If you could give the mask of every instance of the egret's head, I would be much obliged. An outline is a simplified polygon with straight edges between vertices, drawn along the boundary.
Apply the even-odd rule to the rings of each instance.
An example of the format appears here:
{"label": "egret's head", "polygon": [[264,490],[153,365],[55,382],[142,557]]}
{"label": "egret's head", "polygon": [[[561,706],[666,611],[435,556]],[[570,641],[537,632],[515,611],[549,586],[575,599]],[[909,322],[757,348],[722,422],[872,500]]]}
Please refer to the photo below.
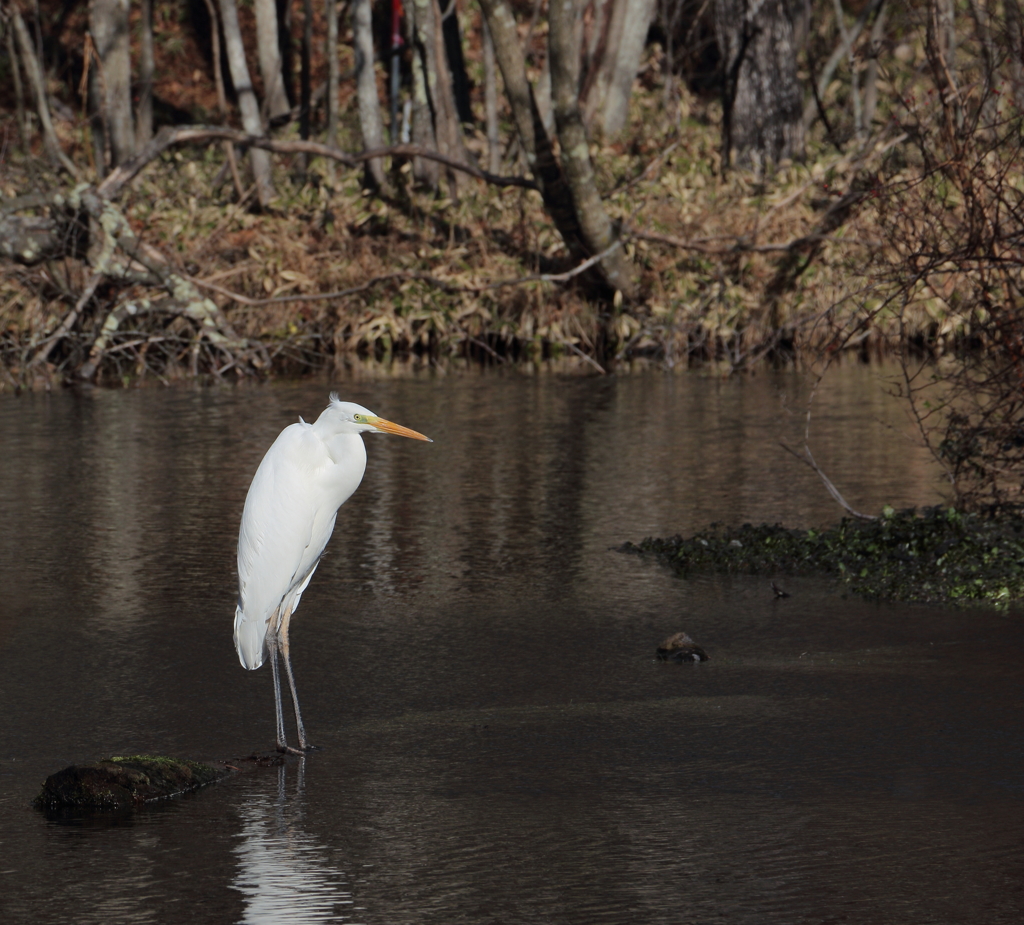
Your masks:
{"label": "egret's head", "polygon": [[332,426],[342,433],[361,433],[368,432],[392,434],[430,442],[430,438],[410,429],[379,417],[363,406],[350,402],[341,401],[336,393],[330,393],[330,403],[322,416],[328,416]]}

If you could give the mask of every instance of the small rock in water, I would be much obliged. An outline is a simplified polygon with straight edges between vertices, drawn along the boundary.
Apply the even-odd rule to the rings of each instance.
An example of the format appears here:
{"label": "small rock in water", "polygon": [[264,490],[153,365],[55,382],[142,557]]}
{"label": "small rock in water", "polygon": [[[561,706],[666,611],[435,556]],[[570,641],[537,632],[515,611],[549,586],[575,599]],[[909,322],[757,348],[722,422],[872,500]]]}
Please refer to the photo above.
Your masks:
{"label": "small rock in water", "polygon": [[114,809],[140,805],[148,801],[194,790],[227,776],[230,772],[227,768],[219,769],[198,762],[158,756],[139,755],[126,757],[112,757],[90,765],[70,766],[50,776],[34,802],[40,809],[99,808]]}
{"label": "small rock in water", "polygon": [[709,657],[705,651],[699,646],[684,632],[679,632],[669,637],[661,643],[657,650],[657,654],[660,659],[678,662],[690,661],[697,662],[707,661]]}

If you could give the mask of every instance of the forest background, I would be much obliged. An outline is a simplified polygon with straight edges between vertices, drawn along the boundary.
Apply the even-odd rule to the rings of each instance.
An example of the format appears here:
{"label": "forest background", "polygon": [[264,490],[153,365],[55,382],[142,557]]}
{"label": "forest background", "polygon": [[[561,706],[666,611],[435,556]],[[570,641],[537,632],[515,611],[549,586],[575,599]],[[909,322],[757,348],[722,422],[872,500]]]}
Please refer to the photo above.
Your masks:
{"label": "forest background", "polygon": [[633,362],[749,369],[763,363],[824,361],[851,352],[899,357],[912,413],[963,500],[996,507],[1019,501],[1024,450],[1022,123],[1024,96],[1024,21],[1018,0],[472,0],[91,0],[1,0],[0,5],[0,388],[292,373],[359,362],[397,371],[421,366],[550,362],[599,374]]}

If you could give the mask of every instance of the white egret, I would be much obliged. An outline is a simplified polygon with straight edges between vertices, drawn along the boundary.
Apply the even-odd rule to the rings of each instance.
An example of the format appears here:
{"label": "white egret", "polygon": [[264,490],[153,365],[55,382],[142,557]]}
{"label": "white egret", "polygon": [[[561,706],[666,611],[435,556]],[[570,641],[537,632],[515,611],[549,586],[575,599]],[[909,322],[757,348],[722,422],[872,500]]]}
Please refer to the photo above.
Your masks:
{"label": "white egret", "polygon": [[[242,666],[248,669],[260,668],[269,650],[274,681],[278,750],[301,754],[308,748],[290,661],[289,622],[312,576],[334,528],[338,510],[360,485],[367,461],[362,433],[388,433],[431,442],[425,435],[381,418],[358,404],[340,401],[336,392],[331,394],[329,405],[312,425],[302,420],[285,428],[268,450],[256,472],[246,498],[240,526],[237,554],[239,594],[234,623],[234,641]],[[281,651],[296,719],[299,750],[289,748],[286,743],[277,655]]]}

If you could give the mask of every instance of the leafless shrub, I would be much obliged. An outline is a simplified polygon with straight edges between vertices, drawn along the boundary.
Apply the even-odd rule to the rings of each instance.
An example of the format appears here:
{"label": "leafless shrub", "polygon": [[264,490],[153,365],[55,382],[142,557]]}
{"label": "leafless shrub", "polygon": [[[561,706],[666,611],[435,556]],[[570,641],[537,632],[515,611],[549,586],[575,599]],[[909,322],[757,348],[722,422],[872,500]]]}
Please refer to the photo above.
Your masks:
{"label": "leafless shrub", "polygon": [[923,9],[924,63],[920,78],[901,83],[889,75],[898,102],[893,117],[913,143],[894,150],[886,160],[876,195],[878,222],[887,246],[876,250],[865,274],[872,285],[858,323],[893,315],[898,323],[897,349],[903,371],[898,391],[906,399],[922,438],[946,471],[957,507],[982,511],[1024,507],[1024,174],[1024,141],[1018,59],[1020,16],[1014,1],[998,8],[1009,16],[1001,20],[987,7],[973,1],[954,32],[942,18],[946,7],[933,0]]}

